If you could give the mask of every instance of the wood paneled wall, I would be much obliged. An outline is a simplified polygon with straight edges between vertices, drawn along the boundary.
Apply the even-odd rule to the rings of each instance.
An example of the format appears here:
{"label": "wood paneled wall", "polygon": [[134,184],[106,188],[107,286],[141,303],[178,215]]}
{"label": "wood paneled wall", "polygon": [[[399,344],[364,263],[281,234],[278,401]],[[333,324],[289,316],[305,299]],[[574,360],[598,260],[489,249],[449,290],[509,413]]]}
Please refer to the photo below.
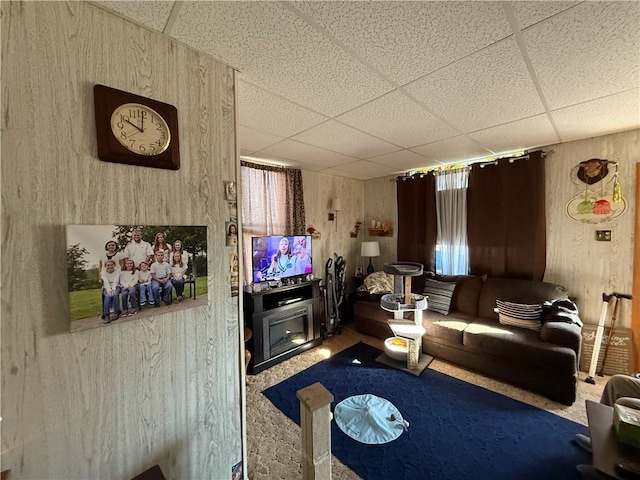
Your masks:
{"label": "wood paneled wall", "polygon": [[[356,238],[351,238],[349,233],[357,220],[363,221],[363,181],[308,171],[302,171],[303,180],[305,207],[305,213],[307,221],[307,227],[311,225],[321,232],[321,238],[313,241],[313,270],[315,277],[325,278],[325,264],[328,258],[334,258],[335,253],[344,257],[346,264],[345,278],[349,280],[354,274],[355,266],[363,264],[360,255],[360,243],[365,240],[362,228]],[[342,206],[342,211],[338,212],[336,220],[329,222],[328,217],[334,198],[340,198]]]}
{"label": "wood paneled wall", "polygon": [[[640,156],[640,129],[625,132],[555,145],[544,149],[552,151],[546,159],[547,266],[545,280],[563,285],[569,289],[570,295],[576,297],[582,319],[587,323],[598,324],[602,305],[602,293],[632,293],[634,220],[636,213],[634,194],[636,186],[635,163]],[[570,178],[570,170],[580,162],[591,158],[600,158],[619,162],[619,178],[623,196],[628,205],[627,212],[612,221],[596,225],[581,223],[570,218],[566,213],[566,205],[583,187],[574,184]],[[631,302],[625,300],[621,302],[616,326],[631,328]],[[600,242],[595,240],[595,232],[599,229],[612,229],[612,242]]]}
{"label": "wood paneled wall", "polygon": [[[377,258],[373,258],[372,262],[376,271],[382,271],[384,263],[392,262],[398,260],[403,260],[401,253],[397,253],[397,231],[398,227],[397,214],[397,186],[395,181],[389,181],[389,177],[383,177],[370,180],[365,183],[365,190],[364,197],[365,199],[364,230],[366,234],[366,241],[378,241],[380,246],[380,251],[381,255]],[[390,221],[393,229],[393,236],[389,237],[369,237],[368,230],[371,220],[382,221]],[[368,265],[368,257],[365,261],[364,266]]]}
{"label": "wood paneled wall", "polygon": [[[2,320],[2,468],[10,468],[14,478],[130,478],[158,462],[167,478],[231,478],[231,466],[242,459],[240,379],[240,342],[237,298],[229,296],[228,249],[225,245],[224,220],[228,217],[223,181],[235,179],[233,70],[168,38],[126,21],[92,4],[76,2],[2,2]],[[209,305],[71,334],[68,330],[69,306],[66,283],[66,251],[65,228],[68,224],[187,224],[208,226]],[[177,105],[180,124],[181,170],[171,171],[101,162],[97,157],[92,87],[96,82]]]}

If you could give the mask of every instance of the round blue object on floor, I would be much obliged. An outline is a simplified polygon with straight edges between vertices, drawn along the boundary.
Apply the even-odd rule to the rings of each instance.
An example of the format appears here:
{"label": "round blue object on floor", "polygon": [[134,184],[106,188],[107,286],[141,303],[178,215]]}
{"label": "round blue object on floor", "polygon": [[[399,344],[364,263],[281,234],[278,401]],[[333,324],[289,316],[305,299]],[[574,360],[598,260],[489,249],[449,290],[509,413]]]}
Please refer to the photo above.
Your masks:
{"label": "round blue object on floor", "polygon": [[367,444],[382,444],[390,442],[399,437],[405,429],[404,420],[398,409],[388,400],[371,394],[363,394],[349,397],[337,404],[334,410],[334,419],[341,430],[350,437],[359,442]]}

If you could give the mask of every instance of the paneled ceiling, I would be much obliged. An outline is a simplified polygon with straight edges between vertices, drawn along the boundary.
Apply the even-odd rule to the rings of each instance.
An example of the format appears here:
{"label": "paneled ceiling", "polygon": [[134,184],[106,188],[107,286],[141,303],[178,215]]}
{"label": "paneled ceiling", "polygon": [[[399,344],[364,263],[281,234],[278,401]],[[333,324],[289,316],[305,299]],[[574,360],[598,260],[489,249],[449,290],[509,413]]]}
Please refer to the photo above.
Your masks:
{"label": "paneled ceiling", "polygon": [[238,70],[239,146],[242,158],[262,163],[273,163],[363,180],[447,163],[458,162],[617,132],[640,127],[640,2],[487,1],[449,2],[357,1],[246,2],[240,1],[104,1],[95,3],[174,38]]}

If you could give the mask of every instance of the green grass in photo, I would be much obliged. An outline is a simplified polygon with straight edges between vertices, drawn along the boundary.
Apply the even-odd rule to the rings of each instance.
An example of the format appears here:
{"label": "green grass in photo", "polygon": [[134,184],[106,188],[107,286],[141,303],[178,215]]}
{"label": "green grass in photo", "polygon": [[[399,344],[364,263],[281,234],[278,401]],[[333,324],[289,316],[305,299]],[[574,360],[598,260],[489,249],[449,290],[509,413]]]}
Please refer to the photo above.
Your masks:
{"label": "green grass in photo", "polygon": [[[75,291],[69,293],[70,297],[70,321],[74,321],[101,316],[102,305],[101,294],[101,288],[96,289]],[[208,287],[207,276],[196,277],[196,292],[197,296],[203,295],[208,293]],[[189,291],[189,287],[185,287],[185,296]]]}

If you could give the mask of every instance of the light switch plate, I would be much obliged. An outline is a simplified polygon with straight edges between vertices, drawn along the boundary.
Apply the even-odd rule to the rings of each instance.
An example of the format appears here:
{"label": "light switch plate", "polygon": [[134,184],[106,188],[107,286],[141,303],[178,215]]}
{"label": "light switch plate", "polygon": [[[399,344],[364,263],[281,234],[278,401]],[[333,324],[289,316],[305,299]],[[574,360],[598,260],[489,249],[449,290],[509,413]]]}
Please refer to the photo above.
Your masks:
{"label": "light switch plate", "polygon": [[596,230],[596,240],[599,241],[611,241],[611,230]]}

